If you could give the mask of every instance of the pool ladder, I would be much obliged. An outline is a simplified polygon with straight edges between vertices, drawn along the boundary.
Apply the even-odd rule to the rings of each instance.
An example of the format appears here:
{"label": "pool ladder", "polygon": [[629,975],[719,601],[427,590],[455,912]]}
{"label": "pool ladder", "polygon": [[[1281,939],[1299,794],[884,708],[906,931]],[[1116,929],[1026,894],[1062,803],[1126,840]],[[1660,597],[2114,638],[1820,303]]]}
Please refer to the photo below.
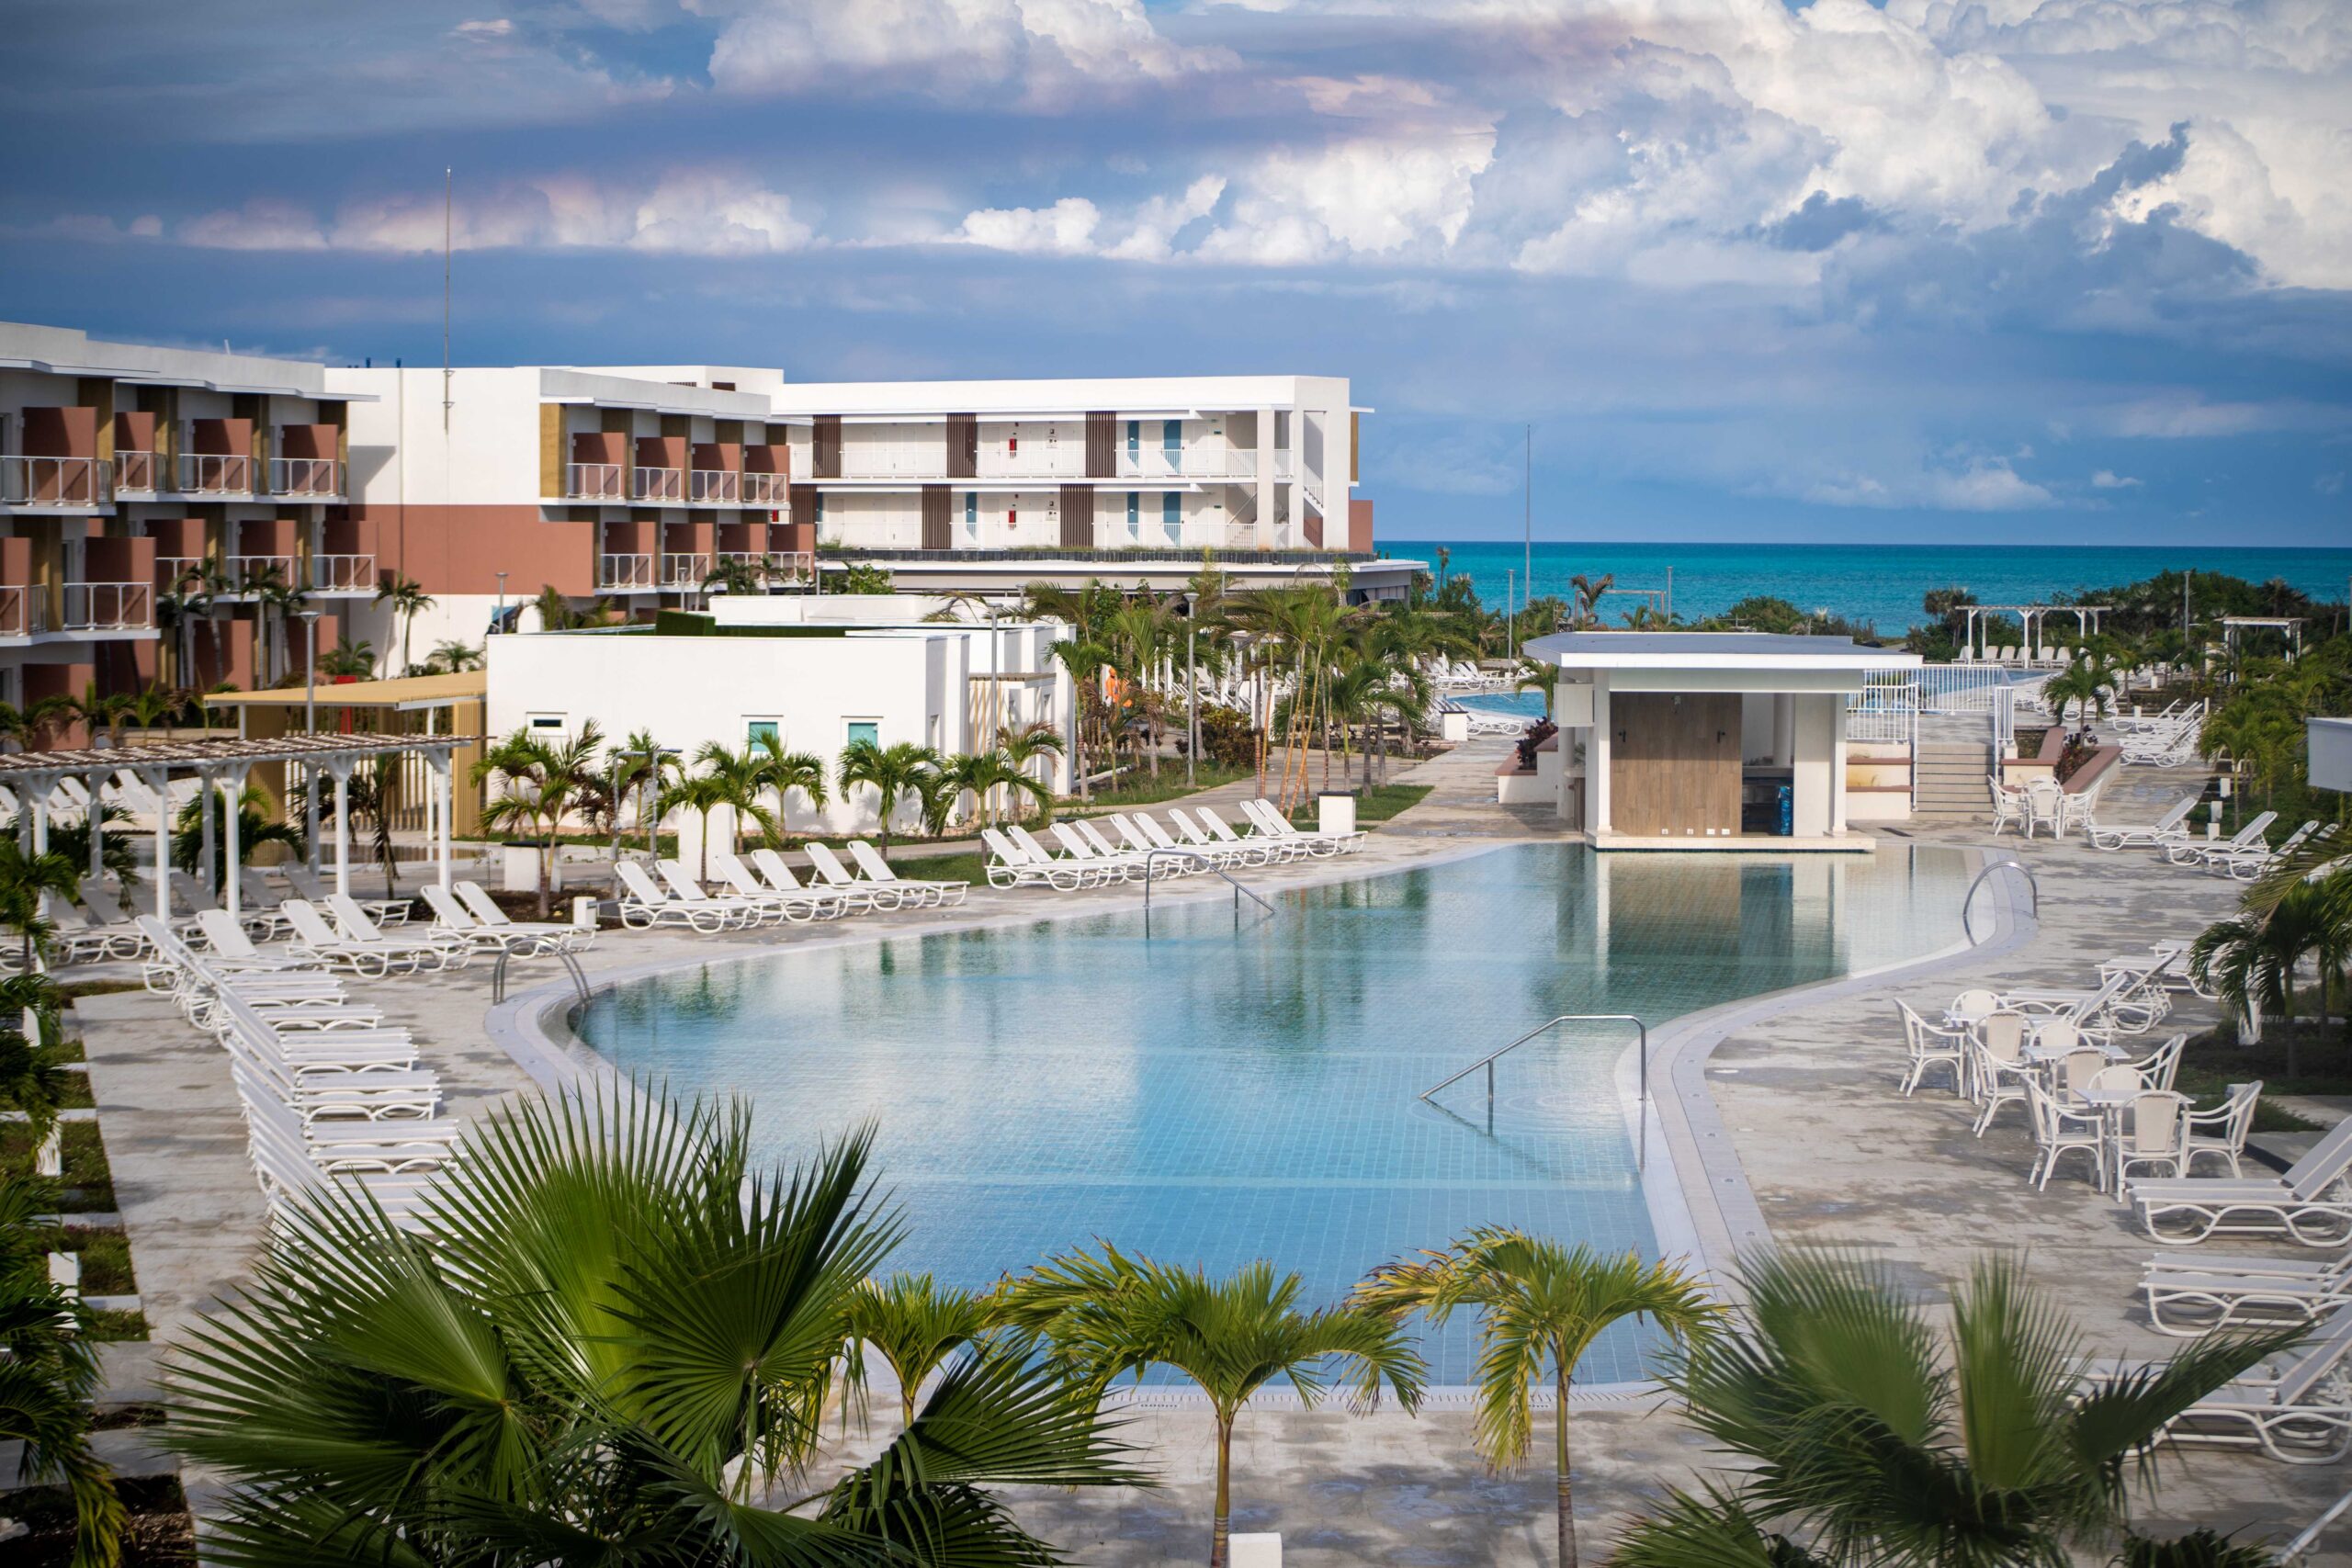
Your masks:
{"label": "pool ladder", "polygon": [[1148,937],[1151,902],[1152,869],[1157,857],[1167,855],[1194,861],[1225,880],[1234,890],[1234,908],[1238,922],[1241,898],[1246,896],[1268,915],[1275,913],[1273,908],[1267,900],[1235,879],[1211,857],[1194,851],[1180,848],[1155,848],[1146,852],[1144,859],[1144,915],[1146,933]]}
{"label": "pool ladder", "polygon": [[1964,937],[1973,945],[1977,944],[1971,921],[1971,913],[1977,890],[1987,879],[2004,869],[2014,870],[2025,878],[2031,898],[2030,908],[2034,919],[2039,919],[2039,884],[2031,870],[2015,858],[1991,861],[1981,869],[1963,896],[1961,910]]}
{"label": "pool ladder", "polygon": [[1578,1022],[1631,1022],[1638,1032],[1639,1116],[1637,1120],[1637,1169],[1645,1169],[1646,1127],[1651,1103],[1648,1076],[1649,1054],[1646,1023],[1638,1016],[1628,1014],[1572,1014],[1556,1016],[1421,1093],[1418,1099],[1434,1103],[1433,1096],[1483,1068],[1487,1076],[1487,1131],[1492,1132],[1495,1103],[1495,1064],[1499,1058],[1565,1024]]}

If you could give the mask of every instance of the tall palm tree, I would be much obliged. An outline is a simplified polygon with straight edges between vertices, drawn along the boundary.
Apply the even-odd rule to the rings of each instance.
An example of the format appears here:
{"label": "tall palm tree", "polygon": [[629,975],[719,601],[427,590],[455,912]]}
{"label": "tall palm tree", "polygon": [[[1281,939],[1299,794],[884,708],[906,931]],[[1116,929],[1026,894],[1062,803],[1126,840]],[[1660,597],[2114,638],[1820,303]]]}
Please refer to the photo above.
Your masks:
{"label": "tall palm tree", "polygon": [[2088,733],[2096,716],[2102,716],[2113,711],[2111,691],[2113,673],[2093,657],[2086,655],[2071,661],[2065,669],[2050,677],[2042,688],[2042,696],[2053,714],[2063,716],[2069,705],[2078,705],[2081,733]]}
{"label": "tall palm tree", "polygon": [[256,610],[258,645],[255,660],[255,687],[273,685],[291,673],[290,621],[309,599],[309,594],[288,578],[284,570],[274,564],[265,568],[245,582],[244,588],[254,595]]}
{"label": "tall palm tree", "polygon": [[1515,679],[1513,688],[1515,693],[1536,691],[1541,693],[1544,703],[1544,716],[1548,721],[1555,716],[1556,692],[1561,671],[1560,666],[1555,662],[1522,658],[1521,670]]}
{"label": "tall palm tree", "polygon": [[57,1234],[41,1217],[58,1207],[58,1193],[51,1182],[26,1176],[0,1177],[0,1439],[23,1443],[18,1480],[37,1484],[63,1484],[76,1514],[73,1568],[111,1568],[119,1559],[119,1534],[125,1515],[110,1473],[92,1448],[93,1400],[102,1379],[90,1309],[50,1280],[46,1259]]}
{"label": "tall palm tree", "polygon": [[[398,863],[393,828],[399,807],[398,771],[395,759],[379,758],[355,764],[344,789],[350,822],[349,832],[363,835],[362,847],[383,874],[386,899],[397,897]],[[332,828],[335,816],[335,795],[331,779],[316,774],[319,784],[319,822],[322,833]],[[308,821],[308,783],[298,783],[288,791],[287,819]]]}
{"label": "tall palm tree", "polygon": [[390,605],[391,613],[401,624],[401,667],[403,674],[411,669],[411,640],[414,618],[435,604],[435,598],[425,592],[419,581],[393,573],[385,574],[374,596],[373,604]]}
{"label": "tall palm tree", "polygon": [[1446,1250],[1383,1267],[1360,1285],[1351,1300],[1360,1307],[1396,1317],[1419,1310],[1437,1326],[1465,1307],[1478,1315],[1480,1336],[1476,1434],[1478,1449],[1490,1465],[1503,1468],[1523,1461],[1532,1438],[1532,1393],[1548,1378],[1554,1391],[1557,1562],[1565,1568],[1577,1563],[1568,1428],[1569,1396],[1576,1366],[1605,1329],[1628,1319],[1649,1320],[1674,1340],[1696,1343],[1711,1336],[1718,1314],[1700,1280],[1665,1260],[1645,1263],[1636,1253],[1601,1254],[1579,1243],[1574,1249],[1505,1228],[1475,1229]]}
{"label": "tall palm tree", "polygon": [[844,793],[863,784],[876,790],[877,796],[879,850],[887,856],[894,815],[904,798],[921,795],[927,775],[936,772],[937,757],[927,748],[903,741],[883,747],[874,741],[862,739],[850,743],[840,754],[838,777]]}
{"label": "tall palm tree", "polygon": [[920,1388],[958,1352],[980,1344],[995,1324],[993,1303],[989,1296],[937,1285],[931,1274],[894,1273],[886,1280],[867,1279],[848,1299],[847,1333],[851,1349],[848,1375],[863,1388],[863,1349],[870,1348],[889,1366],[899,1387],[901,1427],[911,1427],[916,1420]]}
{"label": "tall palm tree", "polygon": [[547,918],[551,905],[551,871],[560,826],[574,799],[598,773],[597,753],[603,743],[602,734],[592,719],[571,739],[549,741],[527,730],[515,730],[484,753],[472,766],[471,780],[477,785],[493,778],[503,782],[503,793],[483,810],[482,821],[488,828],[520,826],[540,843],[537,907],[539,919]]}
{"label": "tall palm tree", "polygon": [[1613,586],[1613,573],[1596,578],[1581,574],[1571,576],[1570,582],[1573,598],[1572,610],[1575,626],[1579,629],[1599,626],[1598,601]]}
{"label": "tall palm tree", "polygon": [[[2252,1023],[2271,1013],[2291,1023],[2294,1014],[2294,987],[2297,971],[2307,959],[2314,961],[2320,987],[2320,1026],[2324,1032],[2335,982],[2352,957],[2352,875],[2341,871],[2314,879],[2298,878],[2276,892],[2258,913],[2250,909],[2206,930],[2191,943],[2189,975],[2197,986],[2224,1001],[2233,1016]],[[2290,1077],[2295,1077],[2295,1034],[2288,1034]]]}
{"label": "tall palm tree", "polygon": [[[186,574],[193,597],[208,622],[213,657],[211,682],[216,684],[228,679],[225,625],[235,612],[232,596],[238,589],[220,556],[208,555]],[[194,689],[206,689],[207,684],[193,670],[193,644],[191,640],[191,666],[184,683]]]}
{"label": "tall palm tree", "polygon": [[823,760],[814,752],[786,750],[777,738],[763,734],[752,743],[765,754],[765,775],[777,801],[775,815],[778,835],[785,832],[791,794],[799,793],[812,811],[821,809],[828,801],[827,774]]}
{"label": "tall palm tree", "polygon": [[1408,1412],[1418,1408],[1427,1371],[1408,1335],[1386,1314],[1351,1304],[1308,1312],[1297,1309],[1301,1280],[1260,1259],[1224,1279],[1124,1254],[1107,1244],[1049,1259],[999,1288],[999,1314],[1007,1325],[1044,1339],[1051,1360],[1100,1393],[1122,1375],[1166,1366],[1192,1380],[1208,1398],[1216,1422],[1216,1486],[1209,1563],[1223,1568],[1229,1561],[1232,1430],[1239,1411],[1258,1388],[1285,1379],[1307,1406],[1317,1404],[1334,1375],[1348,1373],[1356,1403],[1375,1404],[1385,1384]]}
{"label": "tall palm tree", "polygon": [[734,803],[739,795],[723,775],[707,772],[685,776],[665,792],[664,800],[683,810],[695,812],[701,825],[701,848],[696,874],[697,881],[708,881],[708,855],[711,812]]}
{"label": "tall palm tree", "polygon": [[[1063,755],[1066,748],[1064,739],[1042,719],[1015,729],[1009,728],[1000,730],[997,739],[998,749],[1009,764],[1038,787],[1029,792],[1044,810],[1050,807],[1053,796],[1048,781],[1038,779],[1034,771],[1035,763],[1044,757]],[[1020,819],[1016,802],[1015,820]]]}
{"label": "tall palm tree", "polygon": [[81,868],[76,862],[54,851],[33,852],[22,849],[14,834],[0,837],[0,925],[17,932],[21,944],[19,969],[27,974],[35,970],[37,957],[52,931],[41,909],[43,894],[53,894],[70,899],[79,893]]}
{"label": "tall palm tree", "polygon": [[469,1123],[466,1158],[443,1169],[411,1231],[348,1187],[295,1202],[239,1297],[208,1314],[169,1358],[167,1446],[229,1478],[211,1551],[240,1563],[385,1562],[490,1568],[592,1562],[612,1568],[885,1562],[1045,1563],[1058,1554],[1023,1529],[991,1487],[1134,1484],[1141,1480],[1082,1391],[1037,1363],[979,1346],[956,1358],[905,1428],[867,1465],[834,1463],[820,1443],[854,1295],[897,1240],[898,1220],[871,1198],[866,1137],[847,1137],[797,1171],[755,1168],[748,1109],[674,1102],[647,1089],[624,1089],[610,1098],[521,1099]]}
{"label": "tall palm tree", "polygon": [[1665,1380],[1686,1402],[1686,1419],[1740,1461],[1729,1483],[1692,1493],[1671,1489],[1665,1503],[1620,1539],[1615,1568],[1821,1568],[1863,1562],[1947,1568],[2075,1562],[2073,1547],[2103,1547],[2127,1532],[2131,1479],[2150,1483],[2165,1425],[2196,1402],[2301,1337],[2301,1329],[2184,1343],[2169,1360],[2124,1373],[2099,1370],[2062,1313],[2031,1289],[2017,1258],[1981,1260],[1951,1299],[1948,1331],[1882,1261],[1798,1251],[1752,1258],[1743,1268],[1746,1298],[1732,1329],[1693,1345]]}
{"label": "tall palm tree", "polygon": [[[735,815],[729,851],[740,847],[745,819],[756,824],[766,840],[774,842],[781,831],[781,818],[764,804],[769,794],[778,788],[775,777],[775,751],[764,743],[748,743],[738,751],[713,740],[697,751],[695,761],[720,783],[718,804],[731,807]],[[707,844],[704,852],[707,876]]]}
{"label": "tall palm tree", "polygon": [[1078,792],[1083,799],[1091,795],[1089,753],[1090,739],[1105,726],[1105,701],[1102,691],[1103,674],[1115,667],[1112,654],[1102,644],[1074,638],[1062,638],[1052,645],[1048,654],[1068,671],[1077,697],[1073,706],[1071,748],[1077,773]]}
{"label": "tall palm tree", "polygon": [[[257,785],[248,784],[239,796],[237,822],[237,845],[240,866],[249,861],[254,850],[264,844],[279,844],[299,859],[307,855],[307,842],[296,820],[281,819],[273,812],[270,799]],[[188,800],[176,814],[171,842],[172,863],[180,870],[194,872],[202,864],[204,850],[204,812],[201,795]],[[233,876],[238,867],[226,865],[226,814],[219,809],[216,798],[212,828],[213,864],[225,867],[222,876]]]}

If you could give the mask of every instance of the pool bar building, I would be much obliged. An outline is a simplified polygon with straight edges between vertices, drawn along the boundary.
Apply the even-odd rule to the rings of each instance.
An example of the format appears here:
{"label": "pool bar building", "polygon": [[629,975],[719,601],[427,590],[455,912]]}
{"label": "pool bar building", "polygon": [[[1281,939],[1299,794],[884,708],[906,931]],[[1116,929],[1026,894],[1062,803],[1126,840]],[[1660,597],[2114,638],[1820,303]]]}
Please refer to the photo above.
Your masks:
{"label": "pool bar building", "polygon": [[1848,638],[1747,632],[1583,632],[1560,633],[1528,643],[1527,656],[1560,666],[1554,714],[1560,729],[1556,792],[1557,811],[1597,850],[1800,852],[1871,851],[1873,838],[1849,829],[1846,707],[1871,676],[1918,668],[1918,655],[1857,645]]}

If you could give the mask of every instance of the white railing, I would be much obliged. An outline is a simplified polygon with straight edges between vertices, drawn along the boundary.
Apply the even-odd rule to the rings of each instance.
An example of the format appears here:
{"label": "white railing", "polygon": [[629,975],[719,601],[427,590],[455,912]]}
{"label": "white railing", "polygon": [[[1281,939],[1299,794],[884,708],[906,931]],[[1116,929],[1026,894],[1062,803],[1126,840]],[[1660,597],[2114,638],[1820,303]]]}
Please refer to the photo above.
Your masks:
{"label": "white railing", "polygon": [[66,582],[62,588],[64,630],[76,631],[151,630],[153,626],[153,589],[149,582]]}
{"label": "white railing", "polygon": [[152,451],[117,449],[114,460],[115,478],[114,490],[118,495],[127,492],[152,494],[164,488],[163,481],[167,470],[162,455]]}
{"label": "white railing", "polygon": [[373,592],[378,585],[375,559],[372,554],[314,554],[311,558],[311,589],[320,592]]}
{"label": "white railing", "polygon": [[632,495],[637,501],[678,502],[684,499],[685,471],[678,468],[639,467],[633,469]]}
{"label": "white railing", "polygon": [[664,552],[661,559],[662,573],[661,581],[664,588],[698,590],[709,573],[711,558],[701,554]]}
{"label": "white railing", "polygon": [[178,490],[181,493],[252,495],[254,480],[253,463],[249,456],[183,454],[178,460]]}
{"label": "white railing", "polygon": [[740,477],[741,491],[741,499],[743,503],[771,506],[782,506],[788,503],[789,475],[777,473],[743,472]]}
{"label": "white railing", "polygon": [[598,591],[640,591],[654,587],[654,558],[649,553],[606,553],[599,556],[597,583]]}
{"label": "white railing", "polygon": [[43,596],[40,589],[21,585],[0,586],[0,637],[26,637],[40,629],[41,619],[39,602]]}
{"label": "white railing", "polygon": [[734,471],[695,469],[687,473],[687,499],[691,503],[740,504],[741,486],[740,475]]}
{"label": "white railing", "polygon": [[[1259,468],[1256,449],[1239,449],[1214,444],[1202,444],[1175,451],[1144,446],[1117,448],[1114,459],[1115,477],[1134,479],[1255,479]],[[1278,470],[1287,463],[1287,454],[1276,452]]]}
{"label": "white railing", "polygon": [[16,506],[74,508],[103,505],[111,500],[110,465],[93,457],[0,457],[0,502]]}
{"label": "white railing", "polygon": [[295,458],[277,457],[271,460],[269,467],[269,491],[276,496],[308,497],[340,497],[344,492],[342,464],[339,459]]}
{"label": "white railing", "polygon": [[165,556],[159,555],[154,559],[157,582],[167,592],[181,592],[199,585],[187,583],[190,574],[202,566],[206,558]]}
{"label": "white railing", "polygon": [[627,499],[623,465],[604,463],[574,463],[566,465],[564,492],[567,497],[582,499],[618,501]]}
{"label": "white railing", "polygon": [[1845,734],[1848,740],[1909,744],[1916,739],[1920,696],[1919,685],[1900,674],[1867,676],[1863,691],[1849,695],[1845,717]]}
{"label": "white railing", "polygon": [[233,592],[252,592],[273,585],[293,586],[296,581],[295,558],[289,555],[259,554],[231,556],[225,563],[227,578]]}
{"label": "white railing", "polygon": [[760,552],[719,551],[716,558],[719,564],[739,564],[752,568],[771,581],[808,581],[815,575],[815,558],[812,552]]}
{"label": "white railing", "polygon": [[1996,694],[2005,689],[2020,688],[2037,690],[2047,675],[2025,673],[2020,668],[1972,663],[1932,663],[1923,665],[1917,673],[1924,712],[1950,715],[1984,715],[1991,712],[1997,699]]}

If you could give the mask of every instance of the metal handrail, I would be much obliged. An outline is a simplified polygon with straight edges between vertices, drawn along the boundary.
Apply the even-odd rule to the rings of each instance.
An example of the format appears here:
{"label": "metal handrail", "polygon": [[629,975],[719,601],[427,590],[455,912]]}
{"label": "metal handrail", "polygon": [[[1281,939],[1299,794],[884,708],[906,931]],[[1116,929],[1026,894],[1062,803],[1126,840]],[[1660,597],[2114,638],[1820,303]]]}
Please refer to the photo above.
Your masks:
{"label": "metal handrail", "polygon": [[1556,1016],[1421,1093],[1418,1098],[1428,1102],[1442,1090],[1483,1068],[1487,1071],[1487,1117],[1491,1128],[1495,1100],[1494,1064],[1498,1059],[1565,1023],[1585,1021],[1622,1021],[1634,1023],[1638,1032],[1638,1096],[1643,1113],[1637,1119],[1637,1169],[1645,1169],[1647,1114],[1651,1100],[1648,1078],[1647,1024],[1636,1015],[1621,1014],[1572,1014]]}
{"label": "metal handrail", "polygon": [[2282,1565],[2304,1564],[2308,1554],[2317,1547],[2323,1532],[2352,1508],[2352,1491],[2340,1497],[2309,1527],[2284,1548],[2278,1559]]}
{"label": "metal handrail", "polygon": [[1269,915],[1275,913],[1272,906],[1261,897],[1242,885],[1212,858],[1198,852],[1179,848],[1157,847],[1144,852],[1145,918],[1148,936],[1154,857],[1170,855],[1195,861],[1221,877],[1235,890],[1235,913],[1238,915],[1240,897],[1247,896]]}
{"label": "metal handrail", "polygon": [[2039,920],[2039,891],[2038,881],[2031,871],[2021,863],[2012,858],[1990,863],[1981,870],[1964,895],[1961,912],[1964,936],[1973,946],[1977,942],[1970,918],[1973,897],[1977,889],[1989,876],[2005,868],[2013,868],[2026,877],[2031,896],[2031,914]]}
{"label": "metal handrail", "polygon": [[[565,966],[573,981],[581,1001],[584,1003],[591,999],[591,991],[581,966],[572,953],[560,947],[529,956],[553,955]],[[492,979],[493,1006],[505,999],[507,964],[516,954],[512,948],[503,948],[493,968]]]}

